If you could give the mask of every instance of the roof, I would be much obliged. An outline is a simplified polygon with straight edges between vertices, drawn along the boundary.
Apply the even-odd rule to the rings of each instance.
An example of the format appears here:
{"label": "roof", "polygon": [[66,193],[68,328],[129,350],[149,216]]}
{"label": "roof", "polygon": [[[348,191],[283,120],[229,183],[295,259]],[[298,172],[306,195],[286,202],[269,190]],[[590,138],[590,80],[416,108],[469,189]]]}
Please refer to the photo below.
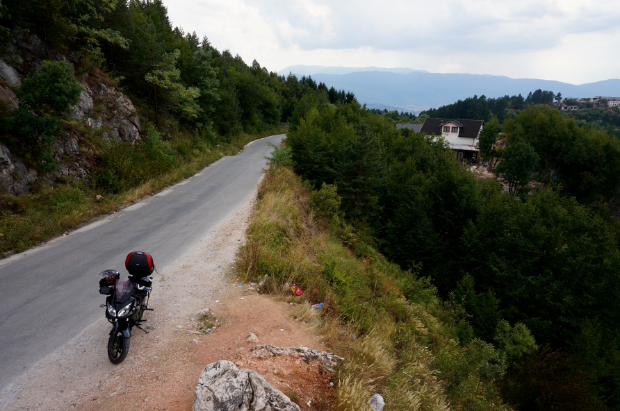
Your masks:
{"label": "roof", "polygon": [[450,148],[450,149],[460,151],[470,151],[479,152],[479,149],[474,146],[462,144],[448,144]]}
{"label": "roof", "polygon": [[458,137],[473,138],[477,138],[482,128],[484,121],[482,120],[465,120],[441,119],[427,118],[422,126],[421,131],[422,132],[428,135],[442,135],[442,131],[441,127],[445,124],[450,122],[459,126],[459,133]]}
{"label": "roof", "polygon": [[406,128],[412,129],[415,132],[419,134],[423,125],[424,124],[419,124],[401,123],[397,123],[396,126],[397,129]]}

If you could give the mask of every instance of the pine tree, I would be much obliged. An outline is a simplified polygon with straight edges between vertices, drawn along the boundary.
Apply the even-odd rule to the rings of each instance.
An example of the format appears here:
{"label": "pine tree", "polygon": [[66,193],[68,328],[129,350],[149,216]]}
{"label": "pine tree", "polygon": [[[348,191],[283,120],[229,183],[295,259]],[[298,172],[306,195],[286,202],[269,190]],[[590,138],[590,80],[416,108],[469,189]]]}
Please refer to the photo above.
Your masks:
{"label": "pine tree", "polygon": [[383,185],[386,177],[387,167],[385,161],[384,148],[377,134],[371,131],[367,123],[359,123],[356,128],[356,136],[345,143],[341,150],[339,162],[337,166],[336,181],[339,193],[343,199],[343,208],[349,217],[360,220],[364,220],[378,214],[379,210],[378,204],[379,190]]}

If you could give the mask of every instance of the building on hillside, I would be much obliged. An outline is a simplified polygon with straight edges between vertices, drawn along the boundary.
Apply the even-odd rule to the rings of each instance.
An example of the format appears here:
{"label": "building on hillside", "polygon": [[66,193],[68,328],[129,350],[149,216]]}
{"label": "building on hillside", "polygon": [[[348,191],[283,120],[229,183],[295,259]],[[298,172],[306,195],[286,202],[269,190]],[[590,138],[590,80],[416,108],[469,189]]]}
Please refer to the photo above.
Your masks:
{"label": "building on hillside", "polygon": [[593,107],[619,107],[620,105],[620,97],[613,97],[597,96],[591,99],[592,104],[593,102]]}
{"label": "building on hillside", "polygon": [[620,98],[608,98],[607,101],[607,106],[610,107],[620,107]]}
{"label": "building on hillside", "polygon": [[463,120],[427,118],[422,126],[421,131],[427,135],[441,136],[447,141],[450,148],[454,151],[456,158],[463,160],[474,161],[478,158],[478,139],[484,123],[484,120]]}
{"label": "building on hillside", "polygon": [[400,123],[399,123],[397,123],[396,126],[397,129],[407,128],[412,130],[416,133],[420,133],[423,124]]}
{"label": "building on hillside", "polygon": [[569,111],[578,110],[579,108],[579,106],[575,105],[562,105],[558,108],[562,111]]}

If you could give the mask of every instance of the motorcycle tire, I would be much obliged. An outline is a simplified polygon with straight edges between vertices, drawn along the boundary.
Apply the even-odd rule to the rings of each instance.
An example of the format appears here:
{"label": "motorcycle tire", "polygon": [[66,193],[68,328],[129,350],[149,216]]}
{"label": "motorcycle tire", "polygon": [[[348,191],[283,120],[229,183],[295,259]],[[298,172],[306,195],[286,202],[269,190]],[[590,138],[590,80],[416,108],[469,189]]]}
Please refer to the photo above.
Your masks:
{"label": "motorcycle tire", "polygon": [[115,334],[109,336],[108,347],[108,356],[111,363],[116,364],[120,364],[127,356],[130,344],[130,338],[125,338],[122,331],[118,330]]}

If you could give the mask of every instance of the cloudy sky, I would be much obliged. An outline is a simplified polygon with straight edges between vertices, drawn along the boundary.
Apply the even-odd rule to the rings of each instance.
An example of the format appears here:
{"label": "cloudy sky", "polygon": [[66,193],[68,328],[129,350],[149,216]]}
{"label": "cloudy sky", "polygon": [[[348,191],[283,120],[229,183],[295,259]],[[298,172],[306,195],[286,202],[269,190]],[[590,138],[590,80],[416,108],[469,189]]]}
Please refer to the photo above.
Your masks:
{"label": "cloudy sky", "polygon": [[442,73],[463,73],[505,75],[514,78],[538,78],[579,84],[620,77],[620,5],[618,0],[445,0],[441,1],[417,0],[384,2],[375,0],[164,0],[173,24],[181,27],[187,32],[195,31],[200,37],[207,36],[216,48],[238,54],[249,64],[255,59],[271,71],[277,71],[291,65],[404,67]]}

